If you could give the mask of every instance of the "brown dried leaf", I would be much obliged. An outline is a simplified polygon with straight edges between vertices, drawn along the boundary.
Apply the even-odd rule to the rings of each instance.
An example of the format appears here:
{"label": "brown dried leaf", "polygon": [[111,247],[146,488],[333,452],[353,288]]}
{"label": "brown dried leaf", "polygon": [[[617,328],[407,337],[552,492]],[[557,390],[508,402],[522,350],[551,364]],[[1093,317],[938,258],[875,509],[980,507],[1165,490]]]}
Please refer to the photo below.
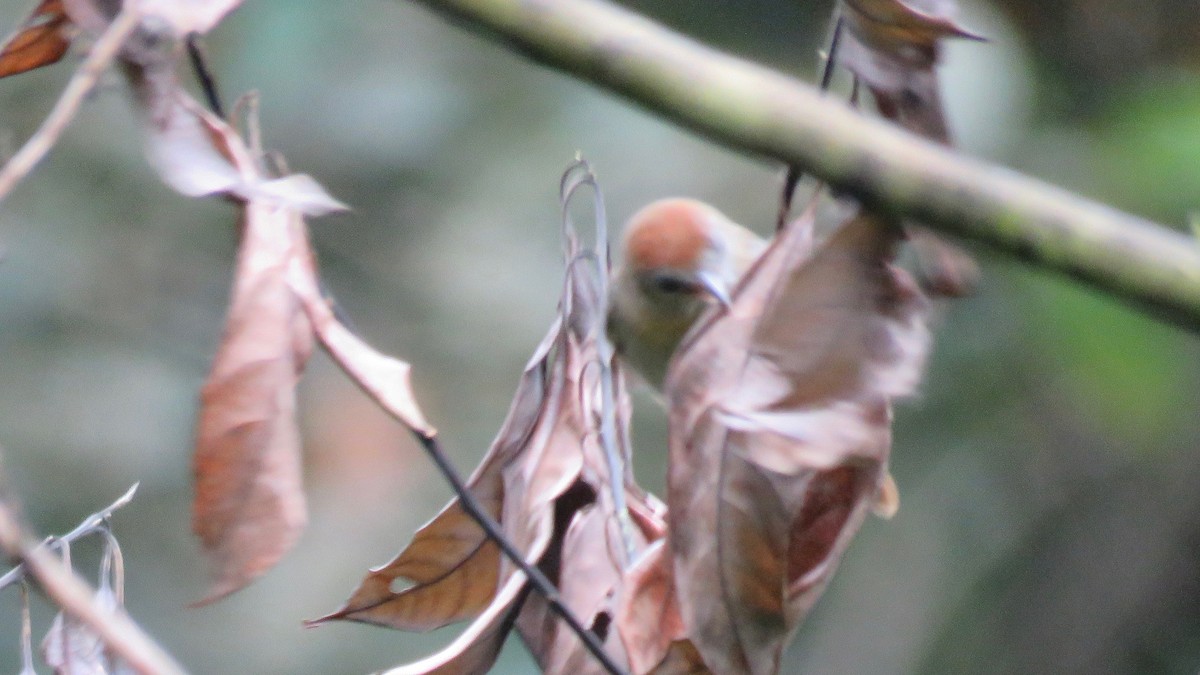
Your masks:
{"label": "brown dried leaf", "polygon": [[61,0],[43,0],[35,9],[14,35],[8,38],[0,49],[0,77],[5,77],[34,69],[57,62],[67,51],[71,42],[71,24]]}
{"label": "brown dried leaf", "polygon": [[935,68],[940,56],[940,40],[947,37],[983,39],[959,25],[953,19],[958,7],[955,0],[843,0],[844,15],[848,29],[846,39],[839,53],[839,61],[852,71],[871,91],[882,114],[918,135],[949,144],[950,136],[946,123]]}
{"label": "brown dried leaf", "polygon": [[[512,601],[515,591],[505,598],[496,592],[513,584],[514,574],[495,546],[454,500],[432,521],[420,530],[410,545],[389,564],[370,572],[343,607],[318,621],[349,619],[410,630],[425,630],[456,621],[479,617],[466,634],[481,636],[492,635],[490,627],[504,614],[496,606]],[[556,321],[528,364],[505,423],[469,483],[474,493],[500,522],[510,540],[533,561],[544,553],[552,535],[554,502],[580,471],[578,447],[563,455],[561,411],[569,404],[570,388],[564,384],[569,350],[563,346],[562,321]],[[477,647],[474,642],[460,640],[427,664],[457,658]],[[396,579],[415,582],[411,588],[393,589]]]}
{"label": "brown dried leaf", "polygon": [[[425,418],[417,402],[410,383],[411,367],[408,363],[377,351],[347,328],[337,319],[329,303],[321,296],[317,287],[315,271],[311,266],[311,261],[304,263],[297,259],[291,276],[293,288],[303,304],[317,336],[325,350],[354,382],[363,389],[390,414],[421,436],[432,438],[437,431]],[[296,272],[304,266],[309,270]]]}
{"label": "brown dried leaf", "polygon": [[[498,587],[501,552],[455,499],[436,517],[417,532],[409,546],[388,564],[370,571],[342,608],[310,623],[317,624],[336,619],[360,621],[406,630],[423,631],[477,616],[492,602]],[[530,439],[545,402],[548,352],[560,333],[556,322],[526,367],[507,417],[484,459],[467,482],[471,491],[493,517],[499,519],[504,495],[502,469],[516,459]],[[397,580],[412,582],[412,586],[401,590],[393,589]]]}
{"label": "brown dried leaf", "polygon": [[[133,672],[126,663],[112,656],[103,640],[86,625],[60,611],[55,617],[41,645],[43,660],[59,675],[128,675]],[[112,612],[120,611],[120,604],[110,584],[102,583],[96,594],[96,603],[99,608]]]}
{"label": "brown dried leaf", "polygon": [[[319,213],[341,206],[305,175],[272,180],[264,172],[257,157],[232,127],[200,106],[180,88],[174,74],[174,53],[158,54],[149,40],[142,51],[127,46],[121,57],[138,105],[146,117],[151,158],[163,179],[188,197],[222,193],[242,203],[241,238],[232,296],[224,333],[201,397],[193,466],[196,484],[192,524],[212,569],[213,582],[204,603],[238,590],[270,568],[294,545],[306,522],[295,389],[312,345],[312,328],[291,283],[301,276],[314,290],[317,285],[301,213]],[[238,3],[209,2],[202,9],[198,3],[140,4],[140,16],[179,11],[168,19],[192,21],[187,30],[203,31]],[[82,25],[109,21],[119,6],[106,0],[63,0],[72,20]]]}
{"label": "brown dried leaf", "polygon": [[[556,580],[562,601],[569,611],[598,636],[608,654],[618,663],[628,662],[626,636],[620,631],[621,613],[628,591],[623,535],[611,492],[606,489],[608,472],[601,450],[592,439],[582,439],[585,465],[581,481],[560,498],[557,506],[555,535],[541,565],[551,579]],[[530,652],[547,675],[602,675],[607,672],[581,641],[551,609],[542,596],[533,593],[521,609],[517,621],[517,629]],[[636,526],[633,543],[635,555],[641,555],[652,538],[661,541],[665,530],[653,498],[631,485],[626,493],[627,504]],[[664,626],[645,624],[644,629],[656,633]]]}
{"label": "brown dried leaf", "polygon": [[712,671],[706,666],[699,652],[691,641],[681,640],[672,643],[663,660],[651,671],[653,675],[710,675]]}
{"label": "brown dried leaf", "polygon": [[[611,623],[623,566],[624,544],[607,485],[608,468],[599,444],[600,397],[596,395],[596,338],[603,313],[595,288],[582,265],[572,265],[557,320],[529,363],[505,424],[470,484],[498,519],[505,534],[524,555],[561,586],[561,599],[578,617],[602,631]],[[509,560],[502,558],[474,524],[466,522],[456,501],[450,504],[395,561],[369,575],[347,606],[329,617],[424,628],[479,613],[479,617],[458,640],[437,655],[389,673],[483,673],[490,667],[514,620],[545,672],[578,674],[599,672],[597,663]],[[653,504],[634,488],[628,496],[643,537],[662,534]],[[617,379],[618,428],[625,429],[628,403],[621,380]],[[623,649],[614,631],[608,632],[606,644],[614,658],[624,661]],[[499,592],[467,585],[467,576],[499,581]],[[416,586],[392,594],[386,587],[398,576],[419,582]]]}
{"label": "brown dried leaf", "polygon": [[686,632],[676,599],[672,559],[665,539],[654,542],[625,574],[622,595],[616,618],[616,625],[629,657],[631,671],[636,675],[651,672],[664,660],[673,643],[685,638]]}
{"label": "brown dried leaf", "polygon": [[889,263],[900,237],[899,228],[863,211],[810,252],[806,222],[793,223],[775,242],[742,283],[727,313],[714,315],[686,343],[668,375],[667,390],[671,406],[671,442],[669,476],[669,532],[679,604],[689,637],[714,672],[776,673],[782,648],[822,591],[885,478],[890,442],[891,399],[910,392],[917,383],[929,339],[923,321],[925,302],[908,277]]}
{"label": "brown dried leaf", "polygon": [[192,524],[213,567],[213,582],[206,603],[239,589],[274,565],[294,544],[306,522],[296,410],[295,388],[311,349],[311,328],[287,282],[288,265],[305,245],[302,221],[297,213],[274,205],[252,202],[244,209],[241,242],[232,298],[222,341],[202,393],[194,461],[196,488]]}
{"label": "brown dried leaf", "polygon": [[516,612],[529,593],[528,585],[522,574],[511,576],[495,596],[494,600],[471,626],[451,644],[439,652],[421,660],[385,671],[386,675],[457,675],[482,674],[491,669],[512,627]]}
{"label": "brown dried leaf", "polygon": [[958,37],[978,40],[983,38],[955,22],[958,0],[843,0],[849,19],[870,43],[891,50],[900,51],[907,47],[931,47],[939,40],[946,37]]}
{"label": "brown dried leaf", "polygon": [[164,182],[181,194],[191,197],[222,195],[274,203],[307,215],[315,216],[346,209],[345,205],[333,198],[310,176],[298,174],[272,179],[264,176],[256,160],[236,132],[225,122],[206,110],[187,94],[176,88],[173,80],[168,84],[147,80],[135,80],[140,102],[147,117],[148,137],[147,151],[150,162]]}

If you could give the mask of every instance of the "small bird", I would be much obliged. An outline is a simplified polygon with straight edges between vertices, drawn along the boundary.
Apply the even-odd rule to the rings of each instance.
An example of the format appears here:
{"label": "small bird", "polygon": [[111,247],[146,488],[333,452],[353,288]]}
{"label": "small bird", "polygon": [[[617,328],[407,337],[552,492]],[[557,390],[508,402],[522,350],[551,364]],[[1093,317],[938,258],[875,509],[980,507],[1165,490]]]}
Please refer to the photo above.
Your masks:
{"label": "small bird", "polygon": [[[767,241],[734,222],[710,204],[687,198],[668,198],[651,203],[634,214],[625,226],[622,263],[613,271],[606,329],[617,356],[660,394],[673,353],[701,314],[714,302],[730,305],[733,288],[767,247]],[[899,490],[888,472],[879,487],[872,510],[881,517],[890,518],[899,508]]]}
{"label": "small bird", "polygon": [[635,213],[626,225],[623,241],[623,262],[613,273],[606,329],[617,354],[652,387],[661,391],[671,357],[687,332],[707,307],[714,302],[729,304],[731,291],[739,279],[766,248],[767,242],[704,202],[686,198],[669,198],[653,202]]}

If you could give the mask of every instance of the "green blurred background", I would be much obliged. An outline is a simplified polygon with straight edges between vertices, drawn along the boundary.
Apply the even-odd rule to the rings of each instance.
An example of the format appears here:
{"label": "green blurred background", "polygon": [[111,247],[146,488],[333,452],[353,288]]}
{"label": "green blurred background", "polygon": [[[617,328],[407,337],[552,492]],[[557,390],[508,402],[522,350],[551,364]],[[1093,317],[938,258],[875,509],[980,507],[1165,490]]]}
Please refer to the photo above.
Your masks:
{"label": "green blurred background", "polygon": [[[787,657],[787,673],[1196,673],[1200,664],[1200,340],[1071,283],[980,250],[985,282],[976,297],[939,308],[937,345],[922,396],[899,409],[893,463],[903,505],[893,522],[869,521]],[[0,436],[7,479],[41,533],[62,532],[139,480],[142,492],[114,521],[128,561],[128,609],[196,673],[361,673],[414,659],[450,641],[459,628],[415,636],[350,623],[305,631],[300,622],[338,607],[367,568],[388,561],[450,494],[417,447],[357,393],[322,356],[313,360],[302,393],[311,524],[295,552],[256,585],[210,608],[185,608],[203,593],[205,576],[189,526],[189,450],[198,389],[219,335],[234,253],[233,208],[218,201],[188,201],[161,185],[144,162],[139,130],[119,80],[111,75],[49,157],[0,210]],[[560,171],[580,149],[599,171],[614,222],[653,198],[676,194],[702,197],[761,232],[769,232],[779,181],[778,167],[713,146],[605,94],[522,60],[403,1],[355,3],[246,2],[207,42],[226,99],[257,89],[267,143],[355,209],[311,223],[328,282],[363,333],[378,346],[413,362],[418,395],[460,467],[474,466],[507,408],[520,369],[553,315],[560,277],[556,192]],[[1200,202],[1200,4],[1193,0],[963,1],[964,21],[994,41],[951,46],[944,71],[952,123],[965,150],[1180,228]],[[788,0],[640,0],[625,3],[718,46],[811,79],[831,3]],[[10,152],[37,127],[81,56],[75,52],[64,64],[0,82],[0,147]],[[641,395],[637,416],[638,476],[653,489],[663,485],[665,416]],[[18,593],[0,596],[0,670],[18,671]],[[514,639],[495,672],[531,673],[530,658]],[[14,25],[32,2],[8,2],[0,11],[0,25]],[[81,545],[76,560],[90,571],[96,546]],[[44,632],[51,612],[38,605],[35,630]]]}

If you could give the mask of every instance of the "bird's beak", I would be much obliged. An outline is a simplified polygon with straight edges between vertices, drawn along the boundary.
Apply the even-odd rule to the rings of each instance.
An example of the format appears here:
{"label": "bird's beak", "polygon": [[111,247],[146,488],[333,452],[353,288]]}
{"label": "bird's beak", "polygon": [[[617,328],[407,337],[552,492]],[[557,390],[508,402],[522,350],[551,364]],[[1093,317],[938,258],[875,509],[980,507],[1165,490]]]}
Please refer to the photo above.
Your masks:
{"label": "bird's beak", "polygon": [[697,276],[700,287],[724,307],[728,309],[732,303],[727,286],[722,278],[708,272],[700,272]]}

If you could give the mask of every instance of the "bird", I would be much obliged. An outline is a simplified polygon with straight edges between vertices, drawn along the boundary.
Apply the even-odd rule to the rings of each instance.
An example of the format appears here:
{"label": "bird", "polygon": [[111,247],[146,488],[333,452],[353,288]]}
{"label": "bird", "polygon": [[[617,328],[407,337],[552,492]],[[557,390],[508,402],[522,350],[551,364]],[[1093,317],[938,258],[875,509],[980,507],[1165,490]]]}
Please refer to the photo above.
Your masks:
{"label": "bird", "polygon": [[[618,359],[661,395],[666,374],[675,351],[694,324],[714,302],[729,306],[734,288],[768,246],[768,241],[731,219],[715,207],[694,198],[675,197],[656,200],[637,211],[626,223],[621,244],[622,260],[612,273],[605,329]],[[882,518],[892,518],[899,506],[899,491],[890,473],[886,474],[876,495],[873,511]]]}
{"label": "bird", "polygon": [[686,334],[703,312],[713,303],[728,305],[734,286],[766,248],[767,241],[730,219],[715,207],[696,199],[675,197],[655,201],[637,211],[625,225],[622,243],[622,262],[614,269],[611,280],[607,324],[608,335],[619,358],[656,391],[661,391],[671,357]]}

